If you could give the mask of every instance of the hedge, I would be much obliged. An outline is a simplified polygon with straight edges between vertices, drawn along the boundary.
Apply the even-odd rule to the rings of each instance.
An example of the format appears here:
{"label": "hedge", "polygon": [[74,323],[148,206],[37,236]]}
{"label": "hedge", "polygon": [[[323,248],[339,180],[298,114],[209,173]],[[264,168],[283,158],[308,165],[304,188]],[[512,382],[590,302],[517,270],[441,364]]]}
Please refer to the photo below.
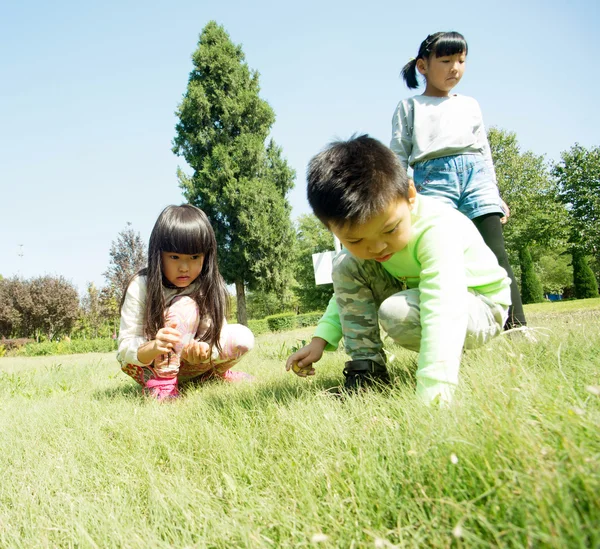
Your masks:
{"label": "hedge", "polygon": [[118,347],[117,341],[110,338],[99,338],[95,339],[87,339],[65,340],[58,342],[52,342],[48,341],[39,343],[29,343],[14,350],[9,354],[17,356],[44,356],[55,355],[80,354],[96,352],[101,353],[116,351]]}
{"label": "hedge", "polygon": [[315,326],[317,324],[323,313],[321,312],[313,312],[297,315],[292,312],[268,316],[264,319],[265,320],[270,331],[276,332],[311,326]]}

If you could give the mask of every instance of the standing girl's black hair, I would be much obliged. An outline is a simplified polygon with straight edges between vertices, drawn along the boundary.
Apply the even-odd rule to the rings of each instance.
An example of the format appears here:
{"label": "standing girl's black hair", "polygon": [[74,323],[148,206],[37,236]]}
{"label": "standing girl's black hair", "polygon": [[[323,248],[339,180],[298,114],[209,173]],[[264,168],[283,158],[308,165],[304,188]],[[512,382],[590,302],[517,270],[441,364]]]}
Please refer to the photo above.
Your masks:
{"label": "standing girl's black hair", "polygon": [[420,59],[428,60],[433,54],[437,57],[449,56],[457,54],[468,54],[468,45],[463,35],[457,32],[437,32],[427,37],[421,44],[416,58],[410,60],[403,68],[401,72],[403,78],[406,84],[409,89],[415,89],[419,87],[419,83],[417,77],[417,61]]}
{"label": "standing girl's black hair", "polygon": [[205,213],[192,205],[185,204],[180,206],[168,206],[160,214],[150,235],[148,254],[148,267],[137,274],[147,276],[147,292],[144,316],[144,329],[148,339],[154,339],[157,333],[165,324],[165,314],[166,306],[162,287],[173,287],[163,274],[161,252],[170,252],[187,255],[204,254],[204,261],[200,275],[192,284],[196,286],[190,297],[198,304],[200,318],[210,320],[207,330],[206,323],[201,320],[199,330],[202,330],[201,339],[220,350],[219,336],[225,319],[228,305],[228,294],[225,283],[218,269],[217,252],[217,245],[214,231]]}

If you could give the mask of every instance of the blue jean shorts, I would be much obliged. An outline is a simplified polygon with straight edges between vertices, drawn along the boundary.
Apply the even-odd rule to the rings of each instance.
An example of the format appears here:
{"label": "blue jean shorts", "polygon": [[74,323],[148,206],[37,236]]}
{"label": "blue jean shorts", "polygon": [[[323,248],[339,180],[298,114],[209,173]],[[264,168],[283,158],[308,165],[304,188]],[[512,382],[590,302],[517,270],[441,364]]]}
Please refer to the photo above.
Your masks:
{"label": "blue jean shorts", "polygon": [[413,176],[416,189],[418,193],[436,198],[444,201],[471,219],[492,213],[504,214],[494,172],[489,168],[482,155],[474,154],[465,154],[437,158],[416,163],[413,167],[414,172]]}

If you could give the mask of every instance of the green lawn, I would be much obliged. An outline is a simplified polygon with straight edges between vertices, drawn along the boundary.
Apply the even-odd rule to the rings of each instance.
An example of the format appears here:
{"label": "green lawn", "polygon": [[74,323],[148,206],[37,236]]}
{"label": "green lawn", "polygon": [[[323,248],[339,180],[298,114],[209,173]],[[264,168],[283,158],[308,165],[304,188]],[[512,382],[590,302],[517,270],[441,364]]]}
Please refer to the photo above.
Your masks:
{"label": "green lawn", "polygon": [[340,382],[344,353],[327,354],[313,380],[303,380],[284,372],[283,362],[291,346],[310,336],[311,329],[257,338],[257,347],[238,368],[256,375],[256,383],[233,386],[213,383],[189,389],[181,400],[163,405],[141,398],[137,386],[119,371],[113,354],[0,359],[0,547],[218,547],[379,547],[600,547],[600,299],[528,307],[529,322],[549,335],[534,345],[516,336],[503,336],[484,349],[465,354],[456,405],[446,411],[423,407],[414,398],[414,354],[392,348],[394,389],[340,400],[325,391]]}

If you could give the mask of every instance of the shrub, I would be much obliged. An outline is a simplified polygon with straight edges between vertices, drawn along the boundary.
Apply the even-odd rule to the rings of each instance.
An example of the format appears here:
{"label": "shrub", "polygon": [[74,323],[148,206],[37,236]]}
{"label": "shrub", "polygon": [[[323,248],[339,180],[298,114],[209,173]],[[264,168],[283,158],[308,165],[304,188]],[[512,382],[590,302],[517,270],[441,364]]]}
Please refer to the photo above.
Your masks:
{"label": "shrub", "polygon": [[575,293],[575,297],[578,299],[593,298],[599,296],[597,281],[588,263],[584,254],[579,250],[575,249],[572,254],[573,274]]}
{"label": "shrub", "polygon": [[257,319],[253,320],[248,320],[248,328],[252,331],[255,336],[269,332],[269,327],[266,319]]}
{"label": "shrub", "polygon": [[280,313],[282,314],[273,315],[266,317],[265,321],[266,319],[269,328],[272,332],[276,332],[281,331],[294,329],[296,326],[296,319],[297,315],[294,313]]}
{"label": "shrub", "polygon": [[521,296],[523,304],[538,303],[544,301],[543,289],[540,281],[534,269],[534,266],[529,249],[524,247],[519,250],[519,256],[521,268]]}
{"label": "shrub", "polygon": [[14,354],[21,356],[42,356],[72,354],[80,354],[96,352],[104,353],[115,351],[118,346],[117,341],[110,338],[96,338],[98,339],[78,340],[65,340],[58,342],[53,342],[47,341],[39,343],[29,343],[17,349]]}
{"label": "shrub", "polygon": [[7,353],[14,351],[27,344],[30,344],[36,342],[32,339],[25,338],[7,339],[0,339],[0,344],[4,347]]}
{"label": "shrub", "polygon": [[315,311],[307,313],[301,314],[296,317],[296,326],[301,327],[316,326],[323,314],[322,312]]}

